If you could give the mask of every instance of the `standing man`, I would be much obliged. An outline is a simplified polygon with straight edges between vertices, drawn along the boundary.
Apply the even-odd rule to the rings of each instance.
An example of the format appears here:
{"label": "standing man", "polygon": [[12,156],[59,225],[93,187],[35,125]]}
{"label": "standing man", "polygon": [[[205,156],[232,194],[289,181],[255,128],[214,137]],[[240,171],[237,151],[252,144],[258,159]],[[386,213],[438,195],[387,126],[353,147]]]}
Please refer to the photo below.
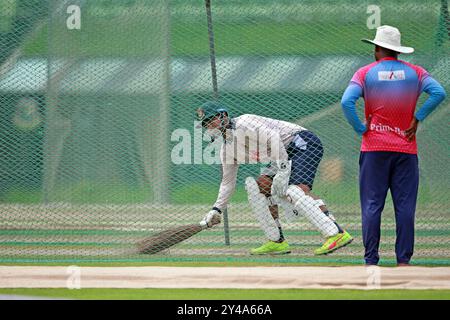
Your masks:
{"label": "standing man", "polygon": [[[417,152],[416,133],[418,126],[445,98],[445,92],[441,85],[429,75],[427,71],[421,67],[397,59],[399,53],[413,53],[413,48],[401,46],[401,36],[398,29],[390,26],[382,26],[377,28],[375,40],[361,40],[375,45],[375,62],[361,68],[355,73],[343,95],[341,103],[345,116],[356,132],[362,136],[359,183],[362,214],[362,231],[365,250],[365,264],[376,265],[379,260],[378,248],[379,250],[381,214],[383,210],[388,189],[390,189],[394,205],[396,222],[396,240],[395,249],[398,266],[408,265],[413,254],[414,244],[414,224],[419,175]],[[356,113],[356,101],[362,96],[365,103],[365,123],[361,122]],[[430,96],[415,114],[417,100],[422,92],[426,92]]]}
{"label": "standing man", "polygon": [[226,207],[235,189],[239,165],[246,163],[269,163],[257,180],[252,177],[247,177],[245,184],[250,206],[268,241],[260,247],[251,250],[251,254],[257,255],[274,254],[285,254],[291,251],[284,237],[278,217],[278,204],[283,207],[287,216],[294,217],[301,213],[325,238],[324,244],[313,253],[317,255],[328,254],[351,243],[353,239],[350,234],[341,228],[330,213],[324,201],[311,193],[315,175],[323,154],[323,148],[319,138],[313,133],[298,125],[288,122],[250,114],[245,114],[235,118],[230,117],[226,108],[219,103],[210,101],[203,104],[197,111],[197,117],[212,139],[222,139],[220,155],[223,173],[217,200],[200,224],[206,228],[213,226],[213,221],[220,221],[221,213]]}

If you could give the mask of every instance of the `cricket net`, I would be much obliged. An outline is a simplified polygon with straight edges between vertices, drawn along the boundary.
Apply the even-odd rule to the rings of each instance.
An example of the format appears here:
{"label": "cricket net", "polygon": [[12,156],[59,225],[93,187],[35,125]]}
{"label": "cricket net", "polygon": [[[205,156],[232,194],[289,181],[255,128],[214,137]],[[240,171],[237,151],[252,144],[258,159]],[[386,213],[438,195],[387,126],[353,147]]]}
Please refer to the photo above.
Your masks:
{"label": "cricket net", "polygon": [[[330,262],[361,263],[363,253],[358,182],[358,161],[360,140],[345,120],[340,105],[342,94],[353,74],[360,67],[373,61],[373,47],[361,42],[361,38],[373,38],[377,26],[387,24],[400,28],[403,44],[415,47],[416,52],[399,58],[422,66],[450,92],[450,26],[447,1],[297,1],[293,0],[211,1],[219,101],[227,106],[232,116],[255,114],[299,124],[319,135],[325,151],[314,184],[314,192],[324,200],[336,218],[356,239],[352,244],[328,257],[313,258],[312,252],[324,239],[304,217],[288,224],[281,213],[281,225],[293,251],[289,256],[262,258],[249,256],[249,250],[262,244],[266,239],[250,208],[244,186],[245,177],[259,175],[261,166],[252,164],[240,165],[237,187],[222,223],[156,255],[138,254],[135,243],[166,228],[199,222],[216,201],[222,169],[194,124],[195,111],[204,101],[213,99],[210,50],[205,0],[134,0],[120,1],[2,0],[0,6],[0,262],[111,261],[177,261]],[[450,264],[450,231],[449,102],[447,98],[421,125],[418,132],[420,181],[416,218],[416,243],[414,260],[428,264]],[[382,220],[381,255],[385,262],[394,261],[395,223],[392,202],[388,194]],[[362,118],[363,107],[361,101],[358,108]]]}

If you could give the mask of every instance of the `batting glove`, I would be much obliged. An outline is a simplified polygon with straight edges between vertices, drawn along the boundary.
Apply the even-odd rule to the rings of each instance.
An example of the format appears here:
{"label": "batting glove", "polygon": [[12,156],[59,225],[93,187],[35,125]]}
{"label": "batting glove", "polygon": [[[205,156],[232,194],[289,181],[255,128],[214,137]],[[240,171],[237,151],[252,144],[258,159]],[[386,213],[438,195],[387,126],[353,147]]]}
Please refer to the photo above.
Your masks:
{"label": "batting glove", "polygon": [[201,225],[203,229],[210,228],[214,225],[219,224],[221,221],[221,210],[215,207],[210,211],[209,211],[202,221],[200,221],[200,227]]}
{"label": "batting glove", "polygon": [[291,173],[292,160],[279,160],[275,162],[277,167],[277,172],[273,179],[272,183],[271,190],[272,195],[282,197],[286,195],[287,189],[289,184],[289,180]]}

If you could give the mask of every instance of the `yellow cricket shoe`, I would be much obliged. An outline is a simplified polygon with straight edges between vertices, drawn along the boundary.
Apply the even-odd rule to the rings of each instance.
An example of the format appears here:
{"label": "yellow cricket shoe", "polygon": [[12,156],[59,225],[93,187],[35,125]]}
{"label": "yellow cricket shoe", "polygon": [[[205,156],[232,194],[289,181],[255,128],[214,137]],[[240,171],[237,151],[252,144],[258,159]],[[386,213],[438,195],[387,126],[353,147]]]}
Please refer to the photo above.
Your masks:
{"label": "yellow cricket shoe", "polygon": [[250,254],[253,255],[258,255],[275,254],[273,255],[280,254],[286,254],[290,253],[290,251],[289,244],[284,239],[284,241],[280,243],[272,241],[269,241],[257,248],[251,250]]}
{"label": "yellow cricket shoe", "polygon": [[352,236],[346,231],[342,232],[344,233],[339,233],[336,235],[328,238],[323,245],[318,249],[314,251],[315,255],[322,255],[330,253],[334,251],[351,243],[353,240]]}

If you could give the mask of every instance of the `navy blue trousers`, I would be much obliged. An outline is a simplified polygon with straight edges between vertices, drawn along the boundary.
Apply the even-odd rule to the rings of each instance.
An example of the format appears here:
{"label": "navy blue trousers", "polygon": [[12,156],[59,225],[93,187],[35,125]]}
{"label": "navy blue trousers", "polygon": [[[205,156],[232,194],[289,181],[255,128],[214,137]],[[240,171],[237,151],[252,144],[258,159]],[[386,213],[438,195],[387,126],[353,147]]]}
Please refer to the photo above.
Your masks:
{"label": "navy blue trousers", "polygon": [[287,151],[289,159],[292,160],[292,166],[289,184],[296,184],[294,185],[305,184],[312,190],[315,177],[319,164],[320,163],[324,152],[321,140],[313,133],[309,131],[303,131],[297,134],[306,143],[306,149],[302,149],[297,147],[292,143],[288,146]]}
{"label": "navy blue trousers", "polygon": [[360,174],[359,178],[360,188],[360,197],[362,213],[362,232],[365,251],[365,264],[377,264],[379,260],[379,253],[381,215],[384,208],[387,191],[390,190],[394,206],[396,223],[396,239],[395,250],[398,263],[408,263],[413,255],[414,245],[414,230],[415,212],[419,179],[418,160],[417,155],[395,152],[381,152],[360,152]]}

